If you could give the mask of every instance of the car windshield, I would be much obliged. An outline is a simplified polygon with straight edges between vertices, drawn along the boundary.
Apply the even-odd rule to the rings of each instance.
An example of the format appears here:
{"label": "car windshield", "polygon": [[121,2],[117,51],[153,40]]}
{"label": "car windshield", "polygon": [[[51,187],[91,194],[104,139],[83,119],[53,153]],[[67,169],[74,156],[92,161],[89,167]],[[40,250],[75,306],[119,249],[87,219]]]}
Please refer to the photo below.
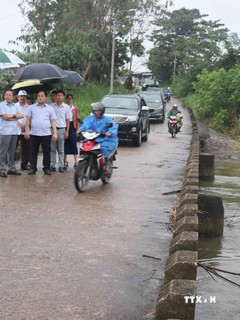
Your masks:
{"label": "car windshield", "polygon": [[147,84],[151,85],[156,83],[155,82],[153,79],[145,79],[144,83]]}
{"label": "car windshield", "polygon": [[160,96],[157,94],[141,94],[141,95],[144,99],[146,102],[160,102]]}
{"label": "car windshield", "polygon": [[138,104],[136,99],[120,97],[105,97],[102,101],[106,108],[114,108],[125,109],[138,110]]}

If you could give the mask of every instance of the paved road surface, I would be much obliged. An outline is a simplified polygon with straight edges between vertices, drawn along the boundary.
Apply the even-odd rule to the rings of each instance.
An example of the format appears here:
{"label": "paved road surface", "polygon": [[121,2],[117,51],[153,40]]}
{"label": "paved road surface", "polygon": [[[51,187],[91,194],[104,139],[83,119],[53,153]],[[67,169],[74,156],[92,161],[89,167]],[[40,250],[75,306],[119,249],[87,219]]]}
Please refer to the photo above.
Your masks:
{"label": "paved road surface", "polygon": [[[161,193],[180,189],[182,176],[185,168],[191,137],[191,126],[187,111],[182,110],[185,117],[182,132],[173,140],[167,130],[167,124],[152,124],[148,143],[143,143],[140,148],[136,148],[127,143],[120,145],[114,175],[109,185],[104,185],[99,181],[91,181],[88,190],[82,194],[77,193],[73,184],[73,161],[66,173],[55,173],[50,178],[39,171],[35,176],[28,176],[25,171],[21,177],[10,176],[0,181],[1,222],[0,226],[1,244],[0,267],[0,320],[75,320],[79,319],[84,320],[135,320],[152,319],[158,292],[161,285],[165,260],[172,235],[168,228],[169,216],[177,195],[163,195]],[[161,260],[149,258],[144,255],[160,258]]]}

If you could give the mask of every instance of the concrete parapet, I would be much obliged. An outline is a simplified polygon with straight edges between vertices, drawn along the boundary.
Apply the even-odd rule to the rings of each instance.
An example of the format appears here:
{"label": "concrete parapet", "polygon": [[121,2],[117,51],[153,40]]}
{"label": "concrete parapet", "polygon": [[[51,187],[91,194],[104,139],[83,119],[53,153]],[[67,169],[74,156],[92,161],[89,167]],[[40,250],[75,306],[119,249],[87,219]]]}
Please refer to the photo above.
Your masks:
{"label": "concrete parapet", "polygon": [[193,177],[185,179],[183,183],[183,187],[185,187],[187,185],[192,186],[190,185],[195,186],[199,186],[199,179],[195,177]]}
{"label": "concrete parapet", "polygon": [[166,284],[161,290],[157,299],[155,316],[155,320],[179,319],[184,320],[193,320],[195,312],[195,303],[186,303],[186,296],[196,296],[196,281],[191,280],[187,280],[175,279]]}
{"label": "concrete parapet", "polygon": [[192,138],[189,149],[189,155],[186,163],[186,167],[182,182],[181,192],[175,210],[176,214],[175,218],[175,222],[173,226],[173,237],[169,249],[169,256],[165,265],[164,280],[164,285],[160,290],[156,305],[155,320],[194,320],[195,310],[195,300],[189,302],[189,297],[194,297],[196,294],[196,282],[198,251],[198,238],[199,234],[198,219],[198,204],[199,182],[199,170],[200,148],[198,128],[193,112],[189,110],[192,123]]}
{"label": "concrete parapet", "polygon": [[202,179],[214,179],[214,155],[209,153],[200,153],[199,158],[199,177]]}
{"label": "concrete parapet", "polygon": [[198,205],[196,204],[187,204],[183,206],[178,210],[177,209],[175,221],[179,221],[181,219],[186,216],[197,216],[198,212]]}
{"label": "concrete parapet", "polygon": [[195,178],[199,179],[199,171],[197,170],[198,171],[194,170],[190,170],[185,173],[185,177],[183,178],[188,179],[194,178],[197,179]]}
{"label": "concrete parapet", "polygon": [[197,268],[198,253],[199,252],[195,251],[180,250],[173,253],[173,254],[168,257],[165,268],[164,284],[165,284],[174,279],[181,279],[196,280]]}
{"label": "concrete parapet", "polygon": [[184,231],[191,231],[198,232],[198,217],[196,216],[186,216],[176,222],[175,223],[173,227],[173,236],[177,236],[179,234]]}
{"label": "concrete parapet", "polygon": [[185,231],[175,236],[177,237],[173,237],[172,242],[171,240],[169,251],[170,255],[171,255],[175,252],[176,252],[180,250],[193,251],[197,251],[198,249],[198,232]]}
{"label": "concrete parapet", "polygon": [[179,199],[178,209],[179,209],[183,206],[187,204],[194,204],[198,202],[198,194],[193,194],[187,193],[189,194],[186,194]]}
{"label": "concrete parapet", "polygon": [[198,196],[198,204],[199,212],[198,210],[199,226],[199,232],[200,236],[204,236],[211,237],[219,236],[223,234],[224,224],[224,211],[223,202],[221,198],[221,197],[215,195],[199,193]]}
{"label": "concrete parapet", "polygon": [[199,188],[198,186],[190,186],[186,185],[185,187],[184,185],[184,189],[183,187],[181,191],[181,196],[183,196],[183,197],[187,194],[198,194]]}
{"label": "concrete parapet", "polygon": [[188,168],[186,169],[186,173],[185,171],[186,176],[194,176],[198,177],[199,175],[199,169],[198,164],[194,165],[193,164],[189,164]]}

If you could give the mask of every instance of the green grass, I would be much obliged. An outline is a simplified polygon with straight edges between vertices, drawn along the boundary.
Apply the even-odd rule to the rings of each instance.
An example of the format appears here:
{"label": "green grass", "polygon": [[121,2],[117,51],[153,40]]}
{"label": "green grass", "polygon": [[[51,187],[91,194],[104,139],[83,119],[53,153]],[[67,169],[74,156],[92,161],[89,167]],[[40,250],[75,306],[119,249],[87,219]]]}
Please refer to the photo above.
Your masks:
{"label": "green grass", "polygon": [[189,107],[193,109],[194,111],[194,107],[198,104],[197,96],[193,94],[186,96],[185,98],[181,99],[183,104],[185,107]]}
{"label": "green grass", "polygon": [[[78,106],[79,112],[81,119],[85,118],[86,117],[90,114],[91,110],[90,105],[91,107],[91,103],[99,101],[103,96],[109,93],[110,87],[109,85],[104,85],[93,83],[91,83],[87,82],[79,86],[68,86],[64,88],[64,90],[66,94],[70,93],[73,94],[74,98],[74,104]],[[119,84],[114,84],[114,92],[121,93],[126,93],[126,91],[123,85]]]}

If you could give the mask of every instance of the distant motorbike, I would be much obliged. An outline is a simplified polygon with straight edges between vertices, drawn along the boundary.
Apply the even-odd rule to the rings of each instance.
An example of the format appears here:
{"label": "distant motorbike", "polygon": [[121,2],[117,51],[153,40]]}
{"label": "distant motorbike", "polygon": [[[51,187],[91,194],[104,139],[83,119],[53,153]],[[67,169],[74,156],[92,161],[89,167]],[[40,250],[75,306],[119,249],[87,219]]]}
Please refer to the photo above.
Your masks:
{"label": "distant motorbike", "polygon": [[171,94],[169,93],[165,93],[164,97],[166,102],[169,102],[171,99]]}
{"label": "distant motorbike", "polygon": [[180,114],[175,115],[177,116],[171,116],[167,118],[169,118],[168,125],[169,131],[172,136],[172,138],[175,138],[177,133],[180,131],[182,119],[183,118],[182,114],[178,113]]}
{"label": "distant motorbike", "polygon": [[[89,180],[97,180],[101,179],[104,184],[106,184],[110,181],[114,167],[112,162],[116,160],[117,148],[112,152],[109,157],[106,164],[100,148],[100,144],[95,141],[97,137],[106,135],[92,130],[88,130],[81,133],[84,139],[80,144],[80,153],[79,160],[76,167],[74,175],[74,181],[75,187],[78,192],[84,192],[88,184]],[[110,127],[111,123],[108,127]]]}

